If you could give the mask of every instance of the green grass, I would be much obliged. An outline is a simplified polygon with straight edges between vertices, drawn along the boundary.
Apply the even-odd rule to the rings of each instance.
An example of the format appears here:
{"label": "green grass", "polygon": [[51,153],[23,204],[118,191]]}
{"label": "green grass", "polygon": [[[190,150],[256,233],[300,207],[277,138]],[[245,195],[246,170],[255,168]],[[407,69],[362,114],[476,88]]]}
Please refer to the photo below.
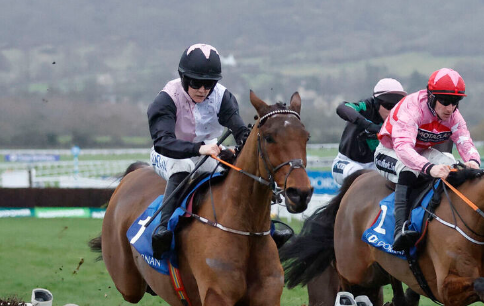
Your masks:
{"label": "green grass", "polygon": [[[37,288],[44,288],[50,290],[54,297],[54,305],[63,305],[67,303],[75,303],[83,306],[106,305],[133,305],[124,301],[121,295],[116,289],[105,267],[103,262],[94,262],[98,254],[91,252],[87,245],[88,241],[100,233],[102,221],[93,219],[41,219],[27,218],[13,219],[2,219],[0,223],[0,231],[2,235],[0,253],[0,287],[0,300],[15,295],[29,303],[32,289]],[[297,288],[292,290],[284,290],[282,305],[302,305],[307,303],[307,294],[305,288]],[[159,298],[145,295],[139,305],[147,306],[156,305],[168,305]],[[82,264],[77,268],[83,259]]]}
{"label": "green grass", "polygon": [[[33,288],[46,288],[54,294],[54,305],[63,305],[67,303],[75,303],[83,306],[106,305],[116,305],[125,306],[133,304],[125,302],[120,294],[116,289],[105,267],[103,262],[94,262],[98,254],[91,252],[87,245],[88,241],[100,233],[102,221],[94,219],[36,219],[32,218],[12,219],[1,219],[0,230],[2,234],[0,254],[0,300],[15,295],[29,303]],[[307,290],[304,286],[289,290],[284,288],[280,305],[289,306],[296,306],[307,305],[308,301]],[[145,295],[138,305],[146,306],[157,305],[168,305],[159,298]],[[298,221],[291,221],[291,225],[298,232],[303,224]],[[391,300],[391,289],[387,286],[385,290],[385,301]],[[427,306],[434,305],[430,300],[423,298],[420,305]]]}
{"label": "green grass", "polygon": [[[122,297],[116,289],[102,262],[95,262],[96,254],[90,251],[87,245],[88,241],[100,232],[102,221],[91,219],[2,219],[0,223],[0,231],[2,235],[0,253],[1,262],[0,267],[0,297],[4,298],[9,296],[16,295],[28,302],[33,288],[45,288],[51,291],[54,297],[54,305],[63,305],[69,303],[74,303],[85,306],[104,305],[132,305],[124,301]],[[139,305],[168,305],[159,299],[146,295]],[[85,262],[76,270],[81,260]]]}

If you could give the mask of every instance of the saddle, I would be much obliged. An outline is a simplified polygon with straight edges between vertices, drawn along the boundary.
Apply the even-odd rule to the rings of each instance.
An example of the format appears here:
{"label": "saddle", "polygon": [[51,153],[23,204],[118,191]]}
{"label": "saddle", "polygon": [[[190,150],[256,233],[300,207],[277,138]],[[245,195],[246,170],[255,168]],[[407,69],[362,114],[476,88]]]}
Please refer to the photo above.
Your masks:
{"label": "saddle", "polygon": [[[222,182],[226,177],[228,171],[221,171],[223,172],[218,172],[211,177],[212,174],[209,172],[203,172],[199,173],[188,181],[185,185],[181,187],[180,197],[176,199],[178,207],[186,201],[188,196],[196,189],[194,196],[194,204],[199,202],[196,200],[207,192],[209,187],[216,185]],[[202,180],[204,182],[201,184]],[[195,207],[199,206],[195,205]]]}
{"label": "saddle", "polygon": [[[156,216],[151,224],[147,227],[144,226],[153,216],[153,215],[162,204],[164,195],[159,195],[133,223],[129,228],[126,234],[129,241],[151,267],[163,274],[169,274],[169,268],[167,260],[174,266],[178,266],[176,253],[174,249],[174,244],[172,244],[172,250],[164,253],[161,260],[155,259],[152,255],[153,253],[151,245],[151,234],[159,222],[160,218],[160,213]],[[178,220],[185,214],[189,200],[195,192],[206,191],[211,184],[222,181],[225,176],[220,173],[214,173],[212,177],[211,173],[199,176],[184,187],[183,192],[184,196],[180,197],[181,201],[181,205],[176,209],[174,214],[170,217],[169,226],[175,229],[178,228]]]}

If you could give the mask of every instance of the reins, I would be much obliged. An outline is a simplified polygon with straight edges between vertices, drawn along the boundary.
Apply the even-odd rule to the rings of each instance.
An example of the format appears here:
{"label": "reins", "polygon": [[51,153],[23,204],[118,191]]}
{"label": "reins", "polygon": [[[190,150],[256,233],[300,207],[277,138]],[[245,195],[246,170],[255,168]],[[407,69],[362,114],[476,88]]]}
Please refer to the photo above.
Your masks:
{"label": "reins", "polygon": [[[458,196],[469,206],[476,212],[480,214],[482,218],[483,216],[484,218],[484,212],[471,201],[464,195],[453,186],[444,179],[442,177],[442,181]],[[453,169],[452,171],[456,171],[458,170]]]}
{"label": "reins", "polygon": [[[210,155],[210,157],[238,172],[243,174],[264,185],[269,186],[277,202],[282,202],[280,195],[285,191],[287,180],[290,174],[294,169],[299,168],[305,169],[305,167],[302,159],[293,159],[282,163],[276,167],[272,167],[272,172],[269,168],[266,160],[267,152],[262,150],[260,133],[258,132],[257,136],[258,146],[258,154],[261,158],[263,160],[264,166],[269,174],[269,181],[263,178],[250,173],[223,160],[214,155]],[[226,227],[217,222],[212,194],[211,196],[212,200],[212,208],[215,221],[212,221],[184,209],[188,215],[205,224],[215,227],[224,231],[240,235],[249,236],[265,236],[270,234],[271,230],[260,232],[250,232],[237,230]],[[286,165],[290,165],[290,169],[285,177],[284,188],[278,187],[274,180],[274,176],[276,172]],[[285,109],[286,110],[276,110],[268,113],[260,118],[258,128],[271,116],[279,114],[294,114],[300,121],[300,117],[298,113],[294,111]]]}
{"label": "reins", "polygon": [[267,181],[261,177],[256,176],[247,172],[240,168],[236,167],[236,166],[225,161],[221,159],[214,155],[209,156],[221,163],[233,169],[234,170],[239,172],[255,180],[264,185],[269,186],[271,182]]}
{"label": "reins", "polygon": [[[470,207],[482,217],[484,218],[484,212],[476,205],[463,194],[453,186],[445,179],[441,178],[445,185],[443,188],[445,194],[447,198],[452,211],[452,214],[454,218],[454,223],[448,222],[442,219],[434,213],[427,210],[432,216],[434,218],[442,224],[450,228],[455,229],[459,233],[466,239],[471,242],[478,245],[484,245],[484,241],[479,241],[473,238],[468,235],[459,227],[457,225],[455,214],[457,214],[459,218],[468,230],[469,230],[475,235],[480,237],[484,237],[484,235],[478,234],[467,225],[459,214],[451,200],[447,190],[446,186],[450,189]],[[456,169],[451,169],[452,173],[458,170]]]}

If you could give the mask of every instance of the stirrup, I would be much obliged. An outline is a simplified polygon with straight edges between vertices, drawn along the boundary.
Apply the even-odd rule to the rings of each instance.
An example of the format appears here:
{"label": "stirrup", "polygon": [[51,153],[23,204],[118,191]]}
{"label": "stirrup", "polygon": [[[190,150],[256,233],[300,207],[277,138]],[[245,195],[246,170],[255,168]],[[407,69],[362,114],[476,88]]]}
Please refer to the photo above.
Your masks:
{"label": "stirrup", "polygon": [[412,230],[406,225],[410,223],[408,220],[403,223],[402,230],[401,232],[402,236],[406,237],[411,240],[416,240],[414,239],[419,238],[420,234],[418,231]]}
{"label": "stirrup", "polygon": [[420,234],[416,231],[406,229],[407,221],[405,221],[402,227],[402,229],[395,234],[393,243],[392,248],[395,251],[403,251],[412,247],[413,247],[418,238],[419,238]]}

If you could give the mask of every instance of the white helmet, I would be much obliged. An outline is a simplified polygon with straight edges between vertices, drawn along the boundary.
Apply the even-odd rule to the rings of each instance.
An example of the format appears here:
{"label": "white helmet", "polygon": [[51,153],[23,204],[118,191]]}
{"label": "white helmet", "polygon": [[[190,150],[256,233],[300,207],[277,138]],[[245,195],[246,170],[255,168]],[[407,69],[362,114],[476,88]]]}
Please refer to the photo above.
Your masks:
{"label": "white helmet", "polygon": [[396,80],[392,78],[382,78],[375,86],[373,92],[373,94],[375,98],[382,95],[387,94],[396,94],[401,95],[406,97],[407,93],[403,88],[401,84]]}

